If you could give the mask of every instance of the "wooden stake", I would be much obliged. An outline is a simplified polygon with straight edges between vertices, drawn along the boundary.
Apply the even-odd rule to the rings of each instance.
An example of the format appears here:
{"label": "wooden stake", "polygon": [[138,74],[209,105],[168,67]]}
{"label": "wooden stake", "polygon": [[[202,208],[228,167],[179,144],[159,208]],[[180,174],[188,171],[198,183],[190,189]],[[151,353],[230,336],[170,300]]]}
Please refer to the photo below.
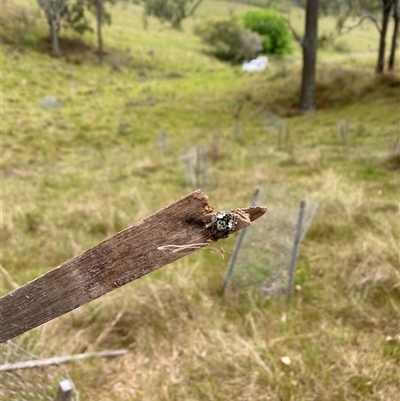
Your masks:
{"label": "wooden stake", "polygon": [[[147,274],[219,239],[210,225],[215,215],[213,209],[208,203],[208,197],[201,191],[197,190],[88,250],[46,273],[29,283],[0,298],[0,342],[4,342],[60,316],[107,293]],[[248,207],[250,208],[230,210],[236,215],[237,223],[234,232],[247,226],[266,212],[267,207]]]}
{"label": "wooden stake", "polygon": [[66,380],[61,381],[59,384],[58,390],[55,401],[68,401],[71,399],[71,395],[73,388],[72,382],[71,381],[66,379]]}

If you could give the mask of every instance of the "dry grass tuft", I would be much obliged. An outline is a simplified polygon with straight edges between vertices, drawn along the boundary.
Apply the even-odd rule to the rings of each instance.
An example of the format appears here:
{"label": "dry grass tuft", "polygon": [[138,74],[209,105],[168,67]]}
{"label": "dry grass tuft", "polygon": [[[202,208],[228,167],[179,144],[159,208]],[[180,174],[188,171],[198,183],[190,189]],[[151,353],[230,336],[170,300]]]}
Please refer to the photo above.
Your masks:
{"label": "dry grass tuft", "polygon": [[394,202],[389,205],[383,202],[371,201],[362,188],[351,185],[330,169],[321,178],[322,182],[321,187],[315,194],[321,201],[321,206],[317,220],[311,231],[311,236],[328,244],[334,241],[335,246],[327,246],[327,251],[330,247],[331,257],[339,275],[349,290],[359,292],[366,296],[372,297],[382,290],[400,298],[400,266],[398,250],[399,232],[397,222],[389,211],[394,209],[396,216],[400,215],[399,205]]}
{"label": "dry grass tuft", "polygon": [[[383,74],[376,76],[373,72],[372,68],[348,69],[341,67],[320,67],[317,74],[315,93],[315,104],[317,109],[328,109],[334,107],[338,107],[361,101],[366,98],[370,99],[385,97],[389,99],[399,99],[397,88],[400,83],[399,75],[392,74]],[[268,110],[286,117],[299,115],[298,104],[300,92],[300,76],[298,70],[291,70],[286,77],[275,80],[274,76],[260,81],[260,77],[250,81],[248,88],[241,94],[242,98],[264,110]],[[275,91],[275,85],[279,84],[279,90]]]}

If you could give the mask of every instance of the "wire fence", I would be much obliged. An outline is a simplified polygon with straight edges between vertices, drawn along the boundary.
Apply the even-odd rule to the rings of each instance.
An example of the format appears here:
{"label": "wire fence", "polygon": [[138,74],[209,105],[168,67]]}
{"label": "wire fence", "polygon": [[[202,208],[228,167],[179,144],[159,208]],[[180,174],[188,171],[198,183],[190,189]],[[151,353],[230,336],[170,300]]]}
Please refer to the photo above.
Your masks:
{"label": "wire fence", "polygon": [[271,185],[260,192],[254,204],[268,204],[267,218],[254,221],[250,227],[246,228],[238,239],[228,268],[224,285],[225,296],[230,297],[247,292],[255,292],[264,297],[291,296],[295,282],[296,268],[301,242],[304,238],[318,208],[318,203],[312,200],[301,200],[300,191],[287,186],[279,185]]}
{"label": "wire fence", "polygon": [[66,370],[61,366],[45,366],[30,368],[19,368],[15,364],[24,365],[20,362],[35,361],[39,361],[42,359],[25,350],[11,341],[0,344],[0,400],[15,401],[58,401],[65,400],[78,401],[78,395],[75,389],[71,386],[72,382]]}
{"label": "wire fence", "polygon": [[286,151],[289,149],[290,145],[289,130],[289,126],[287,122],[278,116],[271,112],[268,111],[264,113],[263,118],[261,122],[261,126],[269,132],[276,137],[276,146],[277,150],[282,151]]}
{"label": "wire fence", "polygon": [[189,148],[181,148],[180,152],[181,154],[181,160],[184,167],[186,180],[186,184],[194,189],[201,187],[202,188],[208,188],[210,184],[208,172],[208,158],[207,156],[208,152],[206,147],[201,145],[197,145]]}

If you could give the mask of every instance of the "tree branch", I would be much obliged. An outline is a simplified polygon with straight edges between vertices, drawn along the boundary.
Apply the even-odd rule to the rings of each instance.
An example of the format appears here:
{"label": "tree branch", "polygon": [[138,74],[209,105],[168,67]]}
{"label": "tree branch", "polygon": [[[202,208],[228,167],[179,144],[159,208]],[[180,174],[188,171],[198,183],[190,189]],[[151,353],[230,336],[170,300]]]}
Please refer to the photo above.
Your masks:
{"label": "tree branch", "polygon": [[370,15],[366,15],[362,17],[361,17],[357,23],[349,27],[345,27],[344,29],[339,31],[337,34],[332,36],[332,40],[333,39],[346,33],[347,33],[356,28],[362,24],[364,20],[368,19],[372,21],[375,25],[380,34],[381,32],[381,28],[378,21],[377,20],[374,16]]}
{"label": "tree branch", "polygon": [[194,13],[199,6],[201,4],[203,0],[197,0],[190,10],[187,14],[186,16],[188,17],[194,14]]}
{"label": "tree branch", "polygon": [[290,29],[296,41],[302,46],[303,46],[303,38],[300,37],[300,36],[295,30],[291,24],[289,18],[287,21],[289,29]]}

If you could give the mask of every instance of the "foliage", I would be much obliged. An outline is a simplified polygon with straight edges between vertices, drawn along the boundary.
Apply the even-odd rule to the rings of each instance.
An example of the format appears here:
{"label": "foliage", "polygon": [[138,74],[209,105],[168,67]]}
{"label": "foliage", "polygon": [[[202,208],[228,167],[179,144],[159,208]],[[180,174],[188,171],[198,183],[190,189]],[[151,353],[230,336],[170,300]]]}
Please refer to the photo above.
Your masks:
{"label": "foliage", "polygon": [[79,34],[83,34],[88,31],[93,31],[92,27],[91,27],[89,19],[87,15],[87,7],[91,2],[88,0],[76,0],[75,2],[67,6],[66,15],[66,21],[69,27],[70,27]]}
{"label": "foliage", "polygon": [[[93,31],[89,21],[89,17],[87,15],[87,11],[96,16],[97,5],[98,1],[96,0],[76,0],[69,9],[67,21],[73,29],[77,32],[81,34],[87,31]],[[106,9],[105,4],[107,3],[111,4],[115,4],[117,0],[101,0],[102,6],[102,12],[101,14],[102,18],[101,23],[111,25],[111,16],[110,12]]]}
{"label": "foliage", "polygon": [[213,54],[217,57],[223,60],[237,62],[252,59],[263,50],[262,39],[258,34],[244,28],[237,17],[230,17],[228,18],[212,18],[201,23],[195,27],[195,33],[201,38],[203,42],[211,46]]}
{"label": "foliage", "polygon": [[[45,12],[45,9],[56,11],[56,7],[60,4],[64,4],[60,11],[60,19],[58,22],[57,31],[59,31],[61,27],[61,20],[63,20],[68,27],[80,34],[93,31],[90,22],[90,18],[87,13],[96,14],[97,0],[84,0],[62,1],[59,2],[51,0],[38,0],[39,5]],[[115,4],[117,0],[102,0],[103,9],[102,16],[102,23],[111,24],[111,15],[104,6],[106,3]],[[47,17],[48,22],[50,25],[49,17]]]}
{"label": "foliage", "polygon": [[178,29],[182,29],[182,21],[192,15],[203,0],[141,0],[144,4],[144,11],[145,17],[149,16],[153,16],[157,18],[162,22],[169,22],[173,28]]}
{"label": "foliage", "polygon": [[244,26],[249,29],[260,34],[263,38],[264,44],[264,50],[266,53],[282,55],[290,53],[291,49],[292,35],[285,19],[279,12],[272,8],[268,8],[264,10],[251,10],[245,13],[243,17]]}

